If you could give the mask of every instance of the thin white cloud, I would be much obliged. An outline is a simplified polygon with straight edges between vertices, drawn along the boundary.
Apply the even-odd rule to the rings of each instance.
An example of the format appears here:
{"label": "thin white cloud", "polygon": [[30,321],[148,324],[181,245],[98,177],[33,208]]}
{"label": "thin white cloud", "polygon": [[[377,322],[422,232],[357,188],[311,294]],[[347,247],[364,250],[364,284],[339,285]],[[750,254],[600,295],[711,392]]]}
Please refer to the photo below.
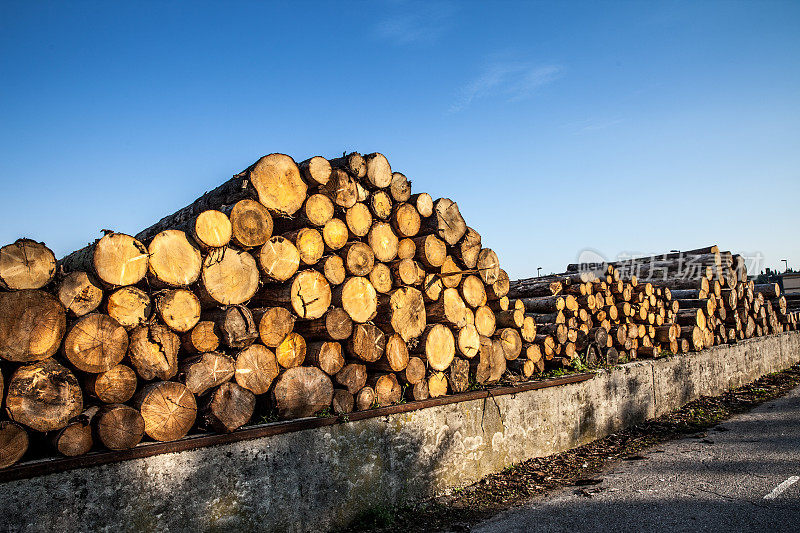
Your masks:
{"label": "thin white cloud", "polygon": [[500,62],[488,65],[478,77],[463,87],[450,109],[451,112],[456,112],[470,105],[473,101],[483,98],[493,96],[502,98],[509,102],[515,102],[523,100],[533,95],[537,89],[554,81],[562,75],[564,69],[557,65],[536,65],[528,63],[508,62]]}
{"label": "thin white cloud", "polygon": [[453,17],[457,11],[456,5],[449,1],[431,1],[427,2],[415,1],[395,1],[390,3],[390,12],[376,26],[375,33],[378,37],[397,45],[428,44],[434,42],[451,27]]}

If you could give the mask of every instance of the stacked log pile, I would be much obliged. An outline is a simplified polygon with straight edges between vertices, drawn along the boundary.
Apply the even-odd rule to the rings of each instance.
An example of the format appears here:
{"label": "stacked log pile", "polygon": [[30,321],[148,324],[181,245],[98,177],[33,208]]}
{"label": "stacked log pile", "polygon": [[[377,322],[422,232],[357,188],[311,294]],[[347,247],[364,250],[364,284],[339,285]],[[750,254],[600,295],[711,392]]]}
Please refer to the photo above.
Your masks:
{"label": "stacked log pile", "polygon": [[[331,415],[458,393],[499,382],[526,380],[551,368],[576,368],[701,349],[711,345],[796,328],[796,318],[776,286],[756,286],[748,281],[740,257],[711,248],[676,256],[668,253],[653,260],[666,274],[661,280],[634,270],[636,262],[621,262],[586,271],[573,264],[562,274],[511,282],[495,254],[467,224],[454,201],[411,191],[411,182],[381,155],[352,153],[330,160],[317,156],[297,164],[288,155],[269,154],[196,201],[134,236],[112,232],[58,261],[46,245],[23,238],[0,249],[0,374],[5,416],[0,419],[0,467],[11,465],[43,443],[60,454],[74,456],[98,449],[125,450],[147,439],[170,442],[194,431],[231,432],[244,425],[276,419]],[[698,268],[687,276],[681,269],[687,255]]]}
{"label": "stacked log pile", "polygon": [[17,462],[30,443],[46,440],[62,455],[78,455],[99,447],[117,451],[135,446],[144,438],[169,442],[194,431],[230,432],[253,421],[335,414],[455,393],[500,380],[512,362],[528,376],[543,370],[535,323],[508,300],[509,279],[492,250],[482,245],[480,233],[468,226],[455,202],[412,191],[409,179],[392,169],[383,154],[350,154],[332,160],[316,156],[297,164],[287,155],[271,154],[187,206],[134,236],[109,231],[94,243],[57,261],[45,244],[23,239],[0,249],[0,377],[6,381],[5,419],[0,427],[0,465]]}

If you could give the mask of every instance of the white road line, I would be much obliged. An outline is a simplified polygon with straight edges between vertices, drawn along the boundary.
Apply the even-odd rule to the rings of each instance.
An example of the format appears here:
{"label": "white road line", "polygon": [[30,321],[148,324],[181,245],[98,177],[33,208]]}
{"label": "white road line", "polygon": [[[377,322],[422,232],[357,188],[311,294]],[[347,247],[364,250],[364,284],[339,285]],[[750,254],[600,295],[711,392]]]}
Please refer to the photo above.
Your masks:
{"label": "white road line", "polygon": [[799,480],[800,480],[800,476],[791,476],[772,490],[769,494],[765,495],[763,499],[767,500],[771,500],[776,498],[788,488]]}

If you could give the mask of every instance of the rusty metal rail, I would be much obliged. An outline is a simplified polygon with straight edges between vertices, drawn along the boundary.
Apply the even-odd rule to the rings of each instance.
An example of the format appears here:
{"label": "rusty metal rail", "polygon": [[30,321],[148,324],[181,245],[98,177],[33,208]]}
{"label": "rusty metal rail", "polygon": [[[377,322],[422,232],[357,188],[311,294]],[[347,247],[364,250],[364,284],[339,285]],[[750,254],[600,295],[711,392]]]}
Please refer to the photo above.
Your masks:
{"label": "rusty metal rail", "polygon": [[130,450],[93,452],[75,457],[47,458],[32,460],[0,470],[0,483],[46,475],[75,469],[91,467],[161,454],[178,452],[316,428],[372,418],[414,411],[421,409],[466,401],[519,393],[527,391],[581,382],[593,377],[594,373],[581,373],[558,378],[523,383],[519,385],[498,387],[486,390],[480,390],[349,413],[346,418],[334,416],[321,418],[314,417],[249,426],[228,434],[208,434],[192,435],[176,441],[168,442],[143,443]]}

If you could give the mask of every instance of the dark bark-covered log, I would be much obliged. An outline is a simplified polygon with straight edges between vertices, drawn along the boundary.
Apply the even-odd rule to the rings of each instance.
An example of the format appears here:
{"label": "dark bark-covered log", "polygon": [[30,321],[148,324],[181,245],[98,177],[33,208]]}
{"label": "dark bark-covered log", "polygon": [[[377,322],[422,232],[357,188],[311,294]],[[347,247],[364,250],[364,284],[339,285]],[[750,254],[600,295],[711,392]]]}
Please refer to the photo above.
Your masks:
{"label": "dark bark-covered log", "polygon": [[56,430],[66,426],[70,420],[80,414],[83,409],[83,400],[81,388],[75,375],[52,358],[19,367],[13,374],[6,393],[6,409],[11,419],[32,429],[43,432]]}
{"label": "dark bark-covered log", "polygon": [[197,404],[194,396],[183,384],[172,381],[161,381],[146,385],[135,395],[133,403],[140,412],[145,424],[145,433],[156,441],[171,441],[179,439],[186,435],[194,424],[197,416]]}
{"label": "dark bark-covered log", "polygon": [[280,416],[284,418],[296,418],[310,416],[331,405],[333,397],[333,385],[330,378],[321,370],[315,367],[297,367],[288,369],[277,379],[273,393],[274,400]]}
{"label": "dark bark-covered log", "polygon": [[38,290],[23,290],[0,294],[0,357],[12,362],[28,362],[46,359],[57,352],[66,329],[66,315],[64,307],[56,298],[45,292]]}

